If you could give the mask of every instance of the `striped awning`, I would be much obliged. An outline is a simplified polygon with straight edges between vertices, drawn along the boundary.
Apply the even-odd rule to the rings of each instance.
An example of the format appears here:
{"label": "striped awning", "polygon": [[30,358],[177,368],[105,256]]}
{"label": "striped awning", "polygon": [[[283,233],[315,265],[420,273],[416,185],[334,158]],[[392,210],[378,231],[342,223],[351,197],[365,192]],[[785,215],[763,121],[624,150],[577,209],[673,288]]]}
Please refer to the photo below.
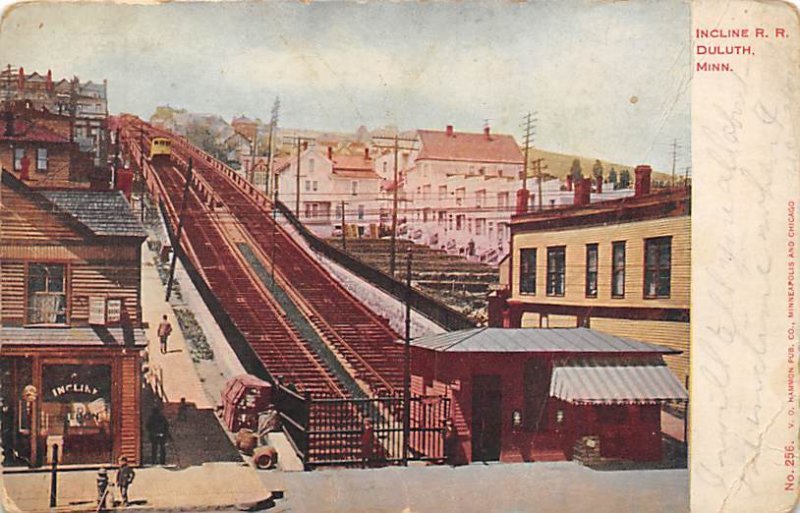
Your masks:
{"label": "striped awning", "polygon": [[643,404],[674,400],[688,400],[688,393],[666,365],[595,365],[587,363],[554,367],[551,381],[550,396],[575,404]]}

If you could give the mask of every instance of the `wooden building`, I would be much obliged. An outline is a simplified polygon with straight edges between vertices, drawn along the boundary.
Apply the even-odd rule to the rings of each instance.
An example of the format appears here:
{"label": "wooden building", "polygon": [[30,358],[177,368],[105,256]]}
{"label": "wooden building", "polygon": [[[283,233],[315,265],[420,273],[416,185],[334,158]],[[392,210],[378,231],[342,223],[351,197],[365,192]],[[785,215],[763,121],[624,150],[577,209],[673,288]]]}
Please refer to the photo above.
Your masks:
{"label": "wooden building", "polygon": [[141,244],[147,236],[120,192],[80,190],[46,190],[33,188],[5,168],[2,172],[0,247],[0,278],[2,327],[0,337],[3,443],[7,465],[43,465],[54,444],[60,447],[62,463],[111,463],[126,455],[134,463],[140,462],[140,352],[147,344],[141,321]]}
{"label": "wooden building", "polygon": [[656,345],[613,336],[586,328],[526,329],[476,328],[418,338],[412,341],[412,391],[419,394],[442,395],[450,399],[452,420],[458,440],[448,457],[455,464],[476,461],[553,461],[570,459],[587,444],[597,457],[638,461],[659,461],[662,457],[661,402],[687,400],[687,392],[665,365],[662,357],[676,352]]}
{"label": "wooden building", "polygon": [[511,223],[512,247],[508,260],[506,290],[490,298],[490,325],[516,327],[585,327],[678,350],[678,354],[665,356],[667,363],[682,383],[686,383],[689,371],[691,248],[690,189],[684,188],[650,192],[650,166],[638,166],[636,170],[636,191],[634,196],[618,200],[588,204],[580,193],[585,187],[576,186],[576,205],[514,216]]}
{"label": "wooden building", "polygon": [[6,104],[0,124],[0,165],[30,186],[44,188],[88,188],[94,169],[91,155],[80,151],[79,145],[73,141],[71,133],[73,121],[69,116],[51,113],[45,109],[34,109],[29,102],[17,102],[13,104]]}

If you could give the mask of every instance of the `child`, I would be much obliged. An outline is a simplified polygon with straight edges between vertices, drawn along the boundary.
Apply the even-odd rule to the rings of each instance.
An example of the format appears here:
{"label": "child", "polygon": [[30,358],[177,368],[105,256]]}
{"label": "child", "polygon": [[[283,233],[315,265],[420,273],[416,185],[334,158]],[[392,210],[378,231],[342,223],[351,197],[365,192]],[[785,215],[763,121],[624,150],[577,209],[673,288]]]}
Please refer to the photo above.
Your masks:
{"label": "child", "polygon": [[120,464],[116,474],[116,484],[119,490],[122,500],[123,507],[128,505],[128,488],[135,478],[135,471],[128,465],[128,461],[126,457],[122,457],[120,460]]}

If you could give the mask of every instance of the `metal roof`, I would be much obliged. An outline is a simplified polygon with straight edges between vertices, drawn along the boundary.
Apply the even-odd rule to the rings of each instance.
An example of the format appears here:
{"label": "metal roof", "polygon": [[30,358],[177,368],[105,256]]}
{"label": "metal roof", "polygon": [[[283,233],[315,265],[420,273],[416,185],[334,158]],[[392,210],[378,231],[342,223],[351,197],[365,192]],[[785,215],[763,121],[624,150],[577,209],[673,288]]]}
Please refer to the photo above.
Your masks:
{"label": "metal roof", "polygon": [[506,328],[474,328],[417,338],[410,342],[414,346],[441,352],[527,352],[566,353],[680,353],[673,349],[611,335],[587,328],[551,328],[547,329],[533,328],[510,329]]}
{"label": "metal roof", "polygon": [[121,327],[106,328],[101,326],[76,328],[72,327],[59,328],[43,327],[39,328],[15,327],[4,327],[0,328],[0,347],[7,346],[71,346],[94,347],[125,346],[138,348],[147,347],[147,339],[144,329],[129,329],[127,335]]}
{"label": "metal roof", "polygon": [[572,403],[586,404],[647,403],[671,400],[687,400],[688,395],[685,389],[666,365],[610,365],[587,362],[574,362],[561,366],[554,367],[551,381],[550,396]]}
{"label": "metal roof", "polygon": [[39,192],[59,209],[71,216],[84,225],[95,234],[101,236],[136,237],[146,238],[146,232],[137,218],[133,214],[127,201],[121,191],[52,190],[48,190]]}

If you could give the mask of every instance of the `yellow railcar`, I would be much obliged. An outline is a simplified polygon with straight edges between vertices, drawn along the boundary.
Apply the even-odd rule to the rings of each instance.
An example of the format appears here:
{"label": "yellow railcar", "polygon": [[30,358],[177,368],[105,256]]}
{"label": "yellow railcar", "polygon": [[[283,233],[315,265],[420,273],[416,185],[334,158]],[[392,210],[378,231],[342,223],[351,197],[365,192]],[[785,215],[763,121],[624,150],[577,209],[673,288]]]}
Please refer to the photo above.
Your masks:
{"label": "yellow railcar", "polygon": [[171,140],[168,138],[156,137],[151,140],[149,157],[152,161],[155,158],[164,158],[169,159],[171,152]]}

